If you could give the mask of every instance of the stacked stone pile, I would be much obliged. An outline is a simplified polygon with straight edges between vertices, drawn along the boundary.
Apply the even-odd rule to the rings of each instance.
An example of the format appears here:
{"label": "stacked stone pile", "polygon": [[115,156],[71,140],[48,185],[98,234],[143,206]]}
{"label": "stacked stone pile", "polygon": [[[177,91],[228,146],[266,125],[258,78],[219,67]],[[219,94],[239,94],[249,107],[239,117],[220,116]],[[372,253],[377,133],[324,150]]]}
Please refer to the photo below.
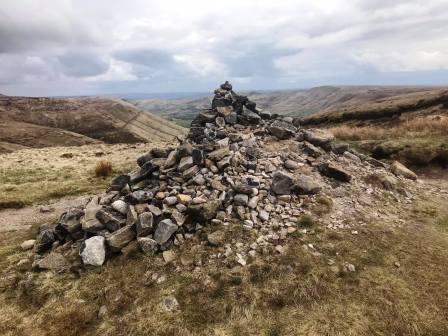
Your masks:
{"label": "stacked stone pile", "polygon": [[[137,159],[138,169],[128,174],[115,177],[106,193],[93,197],[85,207],[68,209],[56,224],[42,227],[34,245],[36,256],[34,267],[47,268],[49,258],[70,251],[79,255],[85,265],[101,266],[109,256],[136,248],[148,256],[167,251],[174,245],[180,245],[206,226],[240,225],[255,232],[257,238],[252,242],[241,242],[235,260],[244,266],[246,257],[272,245],[296,230],[299,219],[306,211],[301,205],[305,199],[313,199],[318,194],[338,188],[348,193],[362,192],[368,189],[364,181],[367,176],[375,176],[377,182],[391,189],[397,187],[397,179],[382,162],[358,153],[345,144],[336,142],[331,134],[322,130],[303,129],[291,118],[273,115],[257,108],[255,103],[233,91],[228,81],[216,90],[211,109],[200,113],[192,123],[188,137],[175,148],[155,148]],[[208,236],[210,245],[225,247],[224,255],[229,256],[234,252],[231,246],[225,244],[222,232],[218,231]],[[400,175],[399,168],[394,167],[395,174]]]}

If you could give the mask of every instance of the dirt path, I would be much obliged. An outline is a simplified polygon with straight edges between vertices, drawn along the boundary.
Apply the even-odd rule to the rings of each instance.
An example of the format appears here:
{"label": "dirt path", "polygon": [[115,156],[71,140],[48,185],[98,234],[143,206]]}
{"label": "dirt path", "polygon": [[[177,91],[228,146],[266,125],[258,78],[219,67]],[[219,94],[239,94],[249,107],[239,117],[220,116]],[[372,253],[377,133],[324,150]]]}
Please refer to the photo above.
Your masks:
{"label": "dirt path", "polygon": [[[68,208],[85,204],[90,196],[88,195],[82,195],[84,196],[68,197],[52,201],[44,205],[36,205],[19,209],[8,209],[0,211],[0,232],[16,231],[21,230],[26,230],[33,226],[58,219],[62,212]],[[41,209],[45,206],[51,210],[44,213]]]}

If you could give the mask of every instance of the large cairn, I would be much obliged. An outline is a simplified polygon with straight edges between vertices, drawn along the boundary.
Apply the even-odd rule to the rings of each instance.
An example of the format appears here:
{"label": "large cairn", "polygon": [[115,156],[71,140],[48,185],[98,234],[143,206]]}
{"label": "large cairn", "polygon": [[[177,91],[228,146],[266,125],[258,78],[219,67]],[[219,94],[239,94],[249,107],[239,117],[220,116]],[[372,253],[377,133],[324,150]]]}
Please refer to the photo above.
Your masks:
{"label": "large cairn", "polygon": [[[336,184],[350,184],[354,174],[367,174],[374,170],[380,170],[387,180],[393,179],[384,164],[350,149],[346,144],[336,143],[332,135],[324,131],[301,129],[296,120],[262,111],[246,97],[235,93],[230,83],[226,82],[217,89],[210,109],[202,112],[193,120],[189,134],[176,148],[155,148],[137,159],[138,169],[128,174],[115,177],[105,194],[93,197],[83,208],[71,208],[62,214],[57,224],[42,226],[34,246],[36,255],[35,268],[45,268],[48,251],[61,254],[67,250],[74,251],[83,264],[101,266],[107,258],[137,245],[143,254],[150,255],[169,250],[172,246],[181,244],[208,225],[239,225],[258,233],[257,246],[267,246],[272,237],[281,236],[293,231],[299,217],[304,211],[300,205],[304,198],[312,198],[324,188],[330,188]],[[277,150],[269,150],[267,144],[278,144]],[[239,255],[239,263],[244,264],[243,256]],[[348,160],[350,165],[344,164]]]}

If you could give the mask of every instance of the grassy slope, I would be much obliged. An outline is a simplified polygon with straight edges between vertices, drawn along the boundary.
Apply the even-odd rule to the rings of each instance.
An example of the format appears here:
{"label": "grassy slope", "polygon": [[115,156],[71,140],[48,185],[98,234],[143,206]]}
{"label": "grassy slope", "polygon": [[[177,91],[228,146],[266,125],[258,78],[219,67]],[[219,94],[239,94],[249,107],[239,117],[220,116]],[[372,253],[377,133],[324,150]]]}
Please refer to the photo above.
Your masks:
{"label": "grassy slope", "polygon": [[373,104],[348,107],[324,112],[310,116],[301,120],[302,124],[309,127],[326,127],[331,129],[337,138],[346,141],[351,141],[353,145],[370,153],[379,158],[398,159],[410,165],[426,165],[434,163],[440,163],[445,166],[448,162],[448,93],[443,90],[436,90],[431,92],[400,95],[392,98],[383,99]]}
{"label": "grassy slope", "polygon": [[[5,144],[10,143],[12,148],[16,145],[35,147],[58,146],[76,145],[95,142],[99,140],[108,143],[130,143],[160,141],[170,141],[175,137],[185,135],[185,129],[151,113],[140,110],[133,105],[122,100],[107,98],[72,98],[68,99],[48,98],[0,97],[0,128],[4,130],[0,135],[0,141]],[[3,145],[6,151],[8,146]]]}

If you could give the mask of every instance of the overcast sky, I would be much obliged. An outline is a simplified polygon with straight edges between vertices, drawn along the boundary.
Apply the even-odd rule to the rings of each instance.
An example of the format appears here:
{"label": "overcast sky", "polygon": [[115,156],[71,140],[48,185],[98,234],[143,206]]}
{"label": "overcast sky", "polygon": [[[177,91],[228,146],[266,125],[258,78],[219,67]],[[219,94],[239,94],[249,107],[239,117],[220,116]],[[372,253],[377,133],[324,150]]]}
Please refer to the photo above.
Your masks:
{"label": "overcast sky", "polygon": [[192,0],[0,0],[0,93],[15,95],[66,95],[147,92],[182,92],[209,91],[226,79],[232,80],[235,89],[265,89],[300,88],[333,84],[448,84],[448,0],[442,0],[232,0],[218,1]]}

